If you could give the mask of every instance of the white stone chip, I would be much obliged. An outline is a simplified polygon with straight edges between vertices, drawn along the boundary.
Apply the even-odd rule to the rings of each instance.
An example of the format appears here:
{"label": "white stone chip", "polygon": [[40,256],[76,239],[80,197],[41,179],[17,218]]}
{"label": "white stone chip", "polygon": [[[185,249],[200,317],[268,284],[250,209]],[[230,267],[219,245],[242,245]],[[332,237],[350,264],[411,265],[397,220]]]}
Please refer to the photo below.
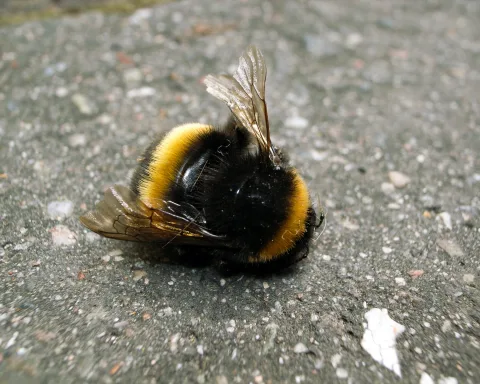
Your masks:
{"label": "white stone chip", "polygon": [[73,232],[67,227],[63,225],[59,225],[51,229],[52,240],[55,246],[67,246],[72,245],[76,243],[76,236],[74,232]]}
{"label": "white stone chip", "polygon": [[72,101],[76,107],[77,107],[81,114],[86,115],[91,115],[95,113],[95,108],[91,100],[84,95],[82,94],[77,93],[73,95],[72,96]]}
{"label": "white stone chip", "polygon": [[136,98],[147,97],[152,96],[156,94],[156,90],[154,88],[148,87],[142,87],[140,88],[136,88],[128,91],[127,93],[127,97],[130,98]]}
{"label": "white stone chip", "polygon": [[443,377],[439,379],[438,384],[458,384],[458,380],[456,378],[452,377]]}
{"label": "white stone chip", "polygon": [[434,380],[425,372],[423,372],[421,376],[419,384],[434,384]]}
{"label": "white stone chip", "polygon": [[411,180],[409,177],[402,173],[397,171],[392,171],[388,173],[389,178],[391,182],[395,187],[396,188],[400,189],[405,187],[409,184]]}
{"label": "white stone chip", "polygon": [[306,128],[309,124],[308,120],[302,117],[298,116],[294,116],[286,119],[285,124],[286,127],[296,129],[302,129]]}
{"label": "white stone chip", "polygon": [[396,338],[405,331],[405,327],[390,318],[386,309],[373,308],[364,315],[368,324],[365,330],[361,345],[372,357],[375,360],[401,377],[401,372],[400,365],[395,345]]}
{"label": "white stone chip", "polygon": [[443,224],[447,229],[452,230],[453,226],[452,227],[452,222],[451,215],[447,212],[443,212],[439,214],[438,217],[442,220]]}
{"label": "white stone chip", "polygon": [[47,209],[48,214],[51,219],[61,219],[65,218],[69,216],[73,213],[74,205],[72,201],[53,201],[48,204]]}
{"label": "white stone chip", "polygon": [[309,351],[308,347],[306,346],[302,343],[297,343],[293,349],[295,353],[300,354],[304,353],[308,353]]}
{"label": "white stone chip", "polygon": [[336,374],[338,378],[343,379],[349,378],[348,377],[348,371],[346,369],[342,368],[337,368],[336,370]]}

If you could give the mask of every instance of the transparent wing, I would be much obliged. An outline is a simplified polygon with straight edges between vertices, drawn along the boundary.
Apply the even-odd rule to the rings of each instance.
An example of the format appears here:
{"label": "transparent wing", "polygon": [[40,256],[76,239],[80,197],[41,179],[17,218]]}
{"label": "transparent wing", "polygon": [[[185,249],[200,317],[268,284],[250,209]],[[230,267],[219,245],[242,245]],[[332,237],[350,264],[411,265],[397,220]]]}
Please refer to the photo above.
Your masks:
{"label": "transparent wing", "polygon": [[80,217],[81,223],[89,229],[103,236],[116,239],[135,241],[158,241],[166,243],[219,246],[228,246],[225,238],[211,233],[202,226],[204,218],[194,207],[167,202],[165,209],[159,210],[149,208],[139,200],[135,193],[125,186],[116,185],[111,187],[105,192],[104,199],[98,203],[95,209]]}
{"label": "transparent wing", "polygon": [[258,142],[260,151],[269,155],[272,161],[276,160],[276,156],[270,141],[268,114],[265,98],[265,87],[267,70],[263,56],[260,50],[254,46],[250,46],[240,58],[238,67],[233,76],[225,75],[208,75],[204,82],[207,87],[207,92],[226,103],[239,123],[254,135]]}

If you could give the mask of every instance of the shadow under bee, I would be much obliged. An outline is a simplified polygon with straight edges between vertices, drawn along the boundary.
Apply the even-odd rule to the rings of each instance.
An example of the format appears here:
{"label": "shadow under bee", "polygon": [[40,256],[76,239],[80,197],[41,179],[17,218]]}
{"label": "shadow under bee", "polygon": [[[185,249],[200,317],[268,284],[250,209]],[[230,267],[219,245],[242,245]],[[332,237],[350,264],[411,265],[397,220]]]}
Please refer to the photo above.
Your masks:
{"label": "shadow under bee", "polygon": [[208,268],[215,271],[222,277],[228,277],[240,275],[248,275],[258,277],[265,277],[270,275],[285,276],[291,275],[299,265],[295,262],[286,263],[285,260],[277,261],[261,264],[252,264],[225,262],[221,257],[226,254],[224,249],[221,250],[208,247],[188,246],[163,246],[157,243],[135,243],[130,246],[132,252],[132,260],[138,258],[159,267],[163,265],[166,269],[171,265],[176,265],[188,268],[192,268],[203,269]]}

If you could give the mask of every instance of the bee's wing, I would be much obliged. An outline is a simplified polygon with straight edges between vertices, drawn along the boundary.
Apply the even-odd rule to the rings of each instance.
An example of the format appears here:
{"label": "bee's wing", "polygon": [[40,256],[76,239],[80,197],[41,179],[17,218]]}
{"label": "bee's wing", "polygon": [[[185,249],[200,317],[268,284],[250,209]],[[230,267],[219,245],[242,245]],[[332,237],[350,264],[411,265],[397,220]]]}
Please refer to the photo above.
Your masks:
{"label": "bee's wing", "polygon": [[151,209],[142,202],[138,198],[128,187],[116,185],[109,188],[105,193],[104,199],[97,204],[96,209],[80,217],[81,223],[94,232],[106,237],[124,240],[137,241],[158,241],[163,243],[220,246],[228,246],[225,238],[211,233],[202,226],[203,216],[192,206],[179,205],[172,202],[167,202],[163,210]]}
{"label": "bee's wing", "polygon": [[260,151],[269,155],[273,162],[276,157],[270,141],[269,125],[267,108],[265,100],[265,87],[267,70],[263,55],[259,49],[254,46],[250,46],[240,58],[238,67],[233,76],[225,75],[209,75],[205,78],[204,82],[207,87],[207,92],[226,103],[239,123],[255,136],[258,142]]}

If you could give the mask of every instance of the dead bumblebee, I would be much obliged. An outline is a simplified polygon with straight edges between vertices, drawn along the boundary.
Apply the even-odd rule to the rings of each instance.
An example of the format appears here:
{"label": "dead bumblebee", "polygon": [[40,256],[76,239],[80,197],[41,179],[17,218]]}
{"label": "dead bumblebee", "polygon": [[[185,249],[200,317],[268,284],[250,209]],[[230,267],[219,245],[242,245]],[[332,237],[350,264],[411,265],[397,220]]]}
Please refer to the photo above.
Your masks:
{"label": "dead bumblebee", "polygon": [[319,215],[318,224],[305,182],[280,151],[271,144],[267,109],[265,99],[266,66],[261,51],[252,46],[241,56],[238,68],[233,76],[207,76],[205,82],[208,92],[228,105],[232,113],[229,122],[221,128],[197,123],[177,126],[161,139],[153,142],[146,151],[134,175],[129,188],[118,185],[110,187],[96,209],[79,218],[84,225],[101,236],[130,241],[157,241],[169,246],[174,246],[201,257],[211,257],[229,263],[288,265],[307,255],[309,242],[316,226],[321,225],[323,214]]}

